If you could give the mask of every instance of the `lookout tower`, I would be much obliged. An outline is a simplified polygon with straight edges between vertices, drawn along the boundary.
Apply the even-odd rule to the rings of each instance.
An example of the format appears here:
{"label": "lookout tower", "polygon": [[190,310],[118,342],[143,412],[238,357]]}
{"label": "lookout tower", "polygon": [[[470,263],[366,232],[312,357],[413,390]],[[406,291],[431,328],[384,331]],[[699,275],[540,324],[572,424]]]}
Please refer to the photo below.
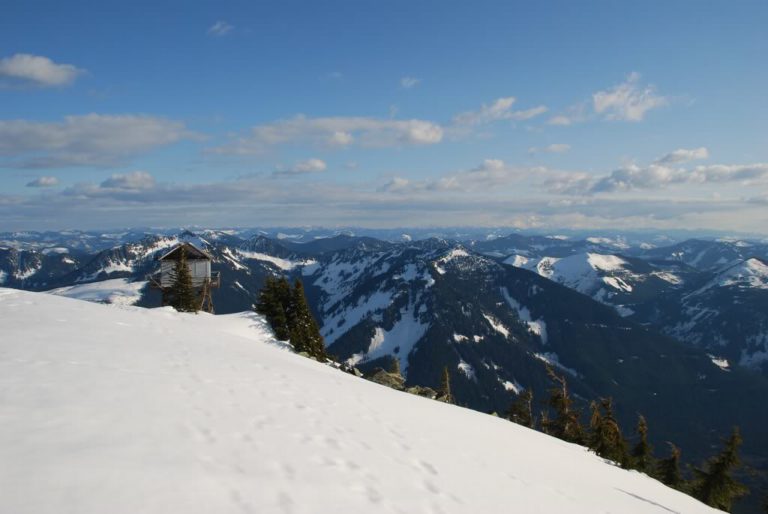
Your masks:
{"label": "lookout tower", "polygon": [[176,279],[177,268],[183,252],[186,252],[187,265],[191,275],[193,288],[200,303],[199,309],[213,314],[214,310],[211,294],[211,289],[220,287],[220,272],[212,273],[211,268],[212,256],[189,242],[182,242],[164,254],[157,256],[156,260],[160,261],[160,271],[148,277],[151,287],[162,290],[162,305],[171,305],[171,292]]}

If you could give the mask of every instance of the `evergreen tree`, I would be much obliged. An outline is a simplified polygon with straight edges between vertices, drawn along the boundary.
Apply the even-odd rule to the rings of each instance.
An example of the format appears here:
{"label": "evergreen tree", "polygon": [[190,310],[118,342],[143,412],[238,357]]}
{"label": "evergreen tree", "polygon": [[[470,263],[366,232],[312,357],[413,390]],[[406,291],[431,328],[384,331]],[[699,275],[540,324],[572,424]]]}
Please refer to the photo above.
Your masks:
{"label": "evergreen tree", "polygon": [[448,366],[445,366],[443,370],[439,392],[438,399],[439,399],[448,403],[454,403],[454,399],[451,390],[451,382],[449,370]]}
{"label": "evergreen tree", "polygon": [[551,366],[547,366],[547,373],[549,377],[555,385],[550,391],[550,396],[548,406],[554,410],[555,418],[546,421],[549,424],[547,433],[564,440],[580,444],[584,442],[584,435],[583,428],[579,421],[579,412],[572,407],[572,401],[569,394],[566,380],[564,376],[560,376],[555,373]]}
{"label": "evergreen tree", "polygon": [[[297,351],[305,351],[311,356],[321,360],[326,359],[325,344],[316,321],[310,310],[304,293],[303,284],[297,279],[294,284],[288,311],[289,325],[293,324],[291,332],[292,338],[291,340]],[[297,338],[295,341],[293,337]]]}
{"label": "evergreen tree", "polygon": [[275,278],[270,276],[266,279],[265,283],[260,292],[259,298],[256,307],[256,312],[263,314],[272,328],[276,338],[284,341],[289,339],[290,333],[286,312],[287,303],[281,283]]}
{"label": "evergreen tree", "polygon": [[296,309],[294,305],[294,301],[293,294],[290,283],[285,276],[281,276],[279,279],[275,280],[274,286],[277,303],[282,307],[279,321],[284,323],[286,332],[290,331],[297,323],[297,318]]}
{"label": "evergreen tree", "polygon": [[632,466],[639,471],[646,473],[650,473],[653,468],[653,450],[647,438],[648,432],[648,427],[644,416],[639,415],[638,422],[636,430],[639,437],[639,440],[632,450]]}
{"label": "evergreen tree", "polygon": [[680,458],[681,454],[680,449],[671,443],[668,443],[670,447],[670,455],[665,459],[659,460],[656,467],[656,474],[659,480],[671,487],[682,490],[685,484],[680,471]]}
{"label": "evergreen tree", "polygon": [[319,327],[307,304],[302,283],[297,279],[293,288],[285,277],[278,278],[268,277],[260,293],[256,307],[256,311],[266,317],[276,336],[280,340],[290,340],[297,352],[304,352],[323,361],[326,357],[324,341],[320,333]]}
{"label": "evergreen tree", "polygon": [[732,502],[736,499],[747,494],[748,490],[745,486],[732,478],[731,472],[739,466],[740,462],[738,455],[738,449],[742,442],[739,430],[735,427],[731,435],[726,442],[725,446],[721,453],[709,459],[706,464],[706,469],[694,468],[695,477],[692,486],[692,495],[709,506],[726,511],[730,511]]}
{"label": "evergreen tree", "polygon": [[179,259],[176,264],[173,276],[173,283],[171,287],[171,293],[172,299],[171,304],[177,311],[184,312],[197,312],[199,307],[192,281],[192,277],[187,260],[187,249],[185,245],[180,246]]}
{"label": "evergreen tree", "polygon": [[552,435],[550,431],[550,426],[551,424],[548,413],[545,409],[540,412],[539,419],[540,429],[543,434]]}
{"label": "evergreen tree", "polygon": [[600,428],[602,424],[602,418],[598,402],[594,400],[590,402],[590,411],[591,413],[589,425],[590,432],[587,438],[587,446],[597,454],[597,449],[600,444],[600,437],[601,433]]}
{"label": "evergreen tree", "polygon": [[507,418],[511,421],[529,428],[534,428],[535,422],[533,418],[532,409],[533,393],[528,389],[517,396],[516,400],[511,405],[507,413]]}
{"label": "evergreen tree", "polygon": [[592,402],[592,415],[590,425],[591,431],[588,442],[589,447],[598,455],[602,457],[615,462],[626,468],[629,466],[629,457],[626,444],[617,421],[614,417],[611,398],[605,398],[600,401],[599,406],[596,402]]}
{"label": "evergreen tree", "polygon": [[399,357],[398,356],[394,356],[392,360],[392,363],[390,369],[390,373],[396,374],[397,375],[402,376],[400,361]]}

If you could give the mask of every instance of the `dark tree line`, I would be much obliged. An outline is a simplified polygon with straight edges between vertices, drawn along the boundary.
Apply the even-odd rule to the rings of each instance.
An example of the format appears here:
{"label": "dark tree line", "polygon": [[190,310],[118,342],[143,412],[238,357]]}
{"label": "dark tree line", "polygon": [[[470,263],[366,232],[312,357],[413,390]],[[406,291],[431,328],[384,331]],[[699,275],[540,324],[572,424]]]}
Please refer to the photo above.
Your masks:
{"label": "dark tree line", "polygon": [[285,277],[278,278],[268,277],[261,291],[256,307],[256,312],[264,315],[272,328],[277,339],[291,342],[297,352],[303,352],[320,360],[326,359],[325,345],[317,323],[309,308],[301,281],[297,279],[292,286]]}
{"label": "dark tree line", "polygon": [[673,444],[669,442],[670,452],[666,458],[657,460],[648,439],[649,426],[646,419],[639,414],[635,433],[636,443],[630,447],[613,412],[612,398],[603,398],[590,404],[591,415],[587,429],[581,423],[581,413],[574,406],[568,390],[566,378],[557,374],[549,365],[546,371],[553,384],[546,402],[546,408],[539,413],[538,421],[534,416],[533,394],[529,389],[520,393],[510,407],[506,414],[507,419],[521,425],[535,429],[567,441],[586,446],[596,454],[627,469],[635,469],[651,476],[669,486],[691,495],[707,505],[730,512],[733,501],[748,493],[748,489],[733,478],[731,473],[740,465],[738,450],[742,442],[738,427],[734,429],[720,453],[710,458],[700,467],[693,468],[693,478],[689,481],[684,479],[680,469],[681,451]]}

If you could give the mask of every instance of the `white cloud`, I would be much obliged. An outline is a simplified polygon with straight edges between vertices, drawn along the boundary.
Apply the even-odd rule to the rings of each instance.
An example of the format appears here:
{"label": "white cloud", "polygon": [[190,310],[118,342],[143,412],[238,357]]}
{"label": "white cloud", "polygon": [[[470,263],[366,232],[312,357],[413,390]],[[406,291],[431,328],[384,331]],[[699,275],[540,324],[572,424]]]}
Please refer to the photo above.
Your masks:
{"label": "white cloud", "polygon": [[615,170],[608,175],[598,179],[595,183],[590,186],[589,192],[605,192],[628,191],[642,189],[654,189],[666,186],[671,183],[685,182],[684,170],[676,170],[666,166],[655,164],[643,167],[632,164],[628,166]]}
{"label": "white cloud", "polygon": [[754,184],[768,184],[768,163],[759,163],[743,165],[701,165],[693,167],[681,167],[673,165],[699,159],[709,158],[708,150],[704,147],[693,149],[679,149],[667,154],[645,166],[630,164],[617,169],[606,175],[596,176],[584,173],[551,173],[543,185],[548,192],[569,195],[588,195],[596,193],[611,193],[659,190],[672,186],[686,185],[690,186],[714,184],[734,184],[744,186]]}
{"label": "white cloud", "polygon": [[656,161],[658,164],[671,164],[682,163],[697,160],[703,160],[709,157],[708,149],[704,147],[698,147],[700,148],[688,149],[678,149],[663,156]]}
{"label": "white cloud", "polygon": [[747,165],[720,165],[698,166],[691,169],[675,168],[655,163],[645,167],[634,165],[628,166],[614,171],[610,174],[597,180],[590,189],[591,192],[609,192],[658,189],[677,184],[699,184],[738,183],[745,185],[752,183],[768,183],[768,164],[762,163]]}
{"label": "white cloud", "polygon": [[66,116],[62,122],[44,122],[21,120],[0,121],[0,167],[21,168],[35,168],[81,166],[109,166],[122,163],[135,156],[159,147],[166,146],[184,139],[196,137],[181,122],[145,115],[111,115],[90,114],[79,116]]}
{"label": "white cloud", "polygon": [[633,71],[624,82],[608,90],[594,93],[592,97],[594,111],[609,120],[634,121],[641,121],[649,110],[663,106],[668,103],[667,98],[658,95],[653,85],[640,86],[639,81],[640,75]]}
{"label": "white cloud", "polygon": [[445,174],[435,179],[419,180],[411,180],[401,177],[395,177],[378,189],[379,191],[395,193],[443,192],[450,191],[461,193],[472,191],[487,191],[519,181],[539,172],[542,168],[520,168],[509,165],[499,159],[486,159],[479,165],[470,169]]}
{"label": "white cloud", "polygon": [[[257,218],[263,226],[304,226],[310,218],[315,225],[343,225],[354,219],[356,226],[379,227],[413,225],[416,219],[419,226],[448,226],[452,225],[597,228],[723,228],[764,232],[768,217],[763,197],[755,195],[751,202],[739,193],[713,198],[710,194],[684,198],[676,194],[652,195],[557,197],[538,194],[531,186],[540,183],[540,177],[552,177],[558,173],[541,168],[516,168],[496,159],[488,159],[475,168],[446,175],[437,180],[421,181],[396,176],[376,191],[368,180],[355,183],[315,183],[312,188],[296,188],[295,184],[278,180],[264,180],[262,176],[249,176],[236,180],[203,184],[160,183],[139,172],[112,177],[99,184],[79,184],[64,190],[19,196],[0,193],[0,219],[15,230],[75,226],[82,228],[152,225],[162,218],[166,224],[191,225],[247,225]],[[701,170],[712,176],[750,178],[768,173],[768,165],[738,166],[719,165]],[[495,174],[502,174],[506,182],[494,182]],[[492,178],[487,181],[480,179],[486,174]]]}
{"label": "white cloud", "polygon": [[454,124],[460,126],[472,126],[489,123],[502,120],[507,120],[522,121],[530,119],[546,112],[547,108],[544,106],[538,106],[530,109],[519,111],[513,111],[512,106],[516,102],[516,98],[512,97],[503,97],[498,99],[489,105],[483,104],[479,110],[475,111],[468,111],[461,113],[454,117]]}
{"label": "white cloud", "polygon": [[327,165],[323,160],[316,158],[312,158],[295,163],[291,168],[278,168],[272,175],[296,175],[322,172],[327,170]]}
{"label": "white cloud", "polygon": [[411,77],[404,77],[400,79],[400,84],[401,88],[406,89],[410,89],[418,85],[421,81],[422,80],[417,78]]}
{"label": "white cloud", "polygon": [[440,143],[446,134],[456,138],[467,136],[477,126],[501,120],[527,120],[546,112],[547,108],[543,106],[517,111],[510,109],[516,100],[512,96],[498,99],[489,105],[482,105],[478,111],[469,111],[458,114],[451,123],[447,124],[418,119],[393,119],[398,108],[390,109],[392,118],[388,119],[369,117],[348,117],[342,116],[313,118],[301,115],[252,127],[248,133],[234,138],[228,143],[209,149],[211,153],[238,155],[259,155],[276,146],[309,144],[324,147],[347,147],[355,145],[363,147],[398,147],[412,145],[430,145]]}
{"label": "white cloud", "polygon": [[20,53],[0,60],[0,81],[4,81],[10,84],[29,85],[44,87],[66,86],[71,84],[85,71],[69,64],[57,64],[47,57]]}
{"label": "white cloud", "polygon": [[51,176],[42,176],[33,180],[26,184],[27,187],[33,187],[37,188],[46,187],[52,187],[56,186],[60,183],[57,177]]}
{"label": "white cloud", "polygon": [[377,189],[381,192],[392,192],[394,193],[407,192],[411,183],[409,180],[401,177],[395,177]]}
{"label": "white cloud", "polygon": [[126,174],[114,174],[100,184],[100,188],[109,189],[136,190],[145,190],[154,188],[156,183],[154,178],[148,173],[144,171],[136,171]]}
{"label": "white cloud", "polygon": [[755,183],[764,183],[768,182],[768,163],[757,163],[745,165],[718,165],[696,166],[691,172],[690,182],[697,183],[706,183],[740,182],[745,185],[749,185]]}
{"label": "white cloud", "polygon": [[245,155],[262,153],[270,147],[288,144],[308,143],[323,146],[344,147],[356,144],[366,147],[387,147],[409,145],[427,145],[439,143],[443,137],[443,130],[440,125],[427,121],[415,119],[407,120],[395,120],[366,117],[334,117],[310,118],[300,115],[293,118],[256,126],[251,129],[250,133],[222,146],[212,149],[216,153]]}
{"label": "white cloud", "polygon": [[641,85],[639,73],[631,72],[624,82],[609,89],[594,93],[589,101],[583,101],[569,107],[564,113],[560,113],[550,118],[546,123],[557,126],[567,126],[597,118],[615,121],[631,121],[635,122],[643,120],[647,111],[667,105],[670,101],[665,97],[657,94],[656,89],[653,85]]}
{"label": "white cloud", "polygon": [[565,111],[567,112],[551,117],[547,122],[548,124],[558,126],[566,126],[585,121],[590,117],[589,111],[591,108],[589,102],[581,102],[571,106]]}
{"label": "white cloud", "polygon": [[546,153],[564,153],[570,150],[571,146],[568,144],[551,144],[544,147],[531,147],[527,150],[531,154]]}
{"label": "white cloud", "polygon": [[207,31],[207,35],[218,36],[224,36],[232,32],[234,28],[234,26],[222,20],[219,20],[212,25]]}
{"label": "white cloud", "polygon": [[552,125],[563,126],[567,126],[571,125],[574,121],[573,119],[567,116],[563,115],[558,115],[551,117],[547,122]]}

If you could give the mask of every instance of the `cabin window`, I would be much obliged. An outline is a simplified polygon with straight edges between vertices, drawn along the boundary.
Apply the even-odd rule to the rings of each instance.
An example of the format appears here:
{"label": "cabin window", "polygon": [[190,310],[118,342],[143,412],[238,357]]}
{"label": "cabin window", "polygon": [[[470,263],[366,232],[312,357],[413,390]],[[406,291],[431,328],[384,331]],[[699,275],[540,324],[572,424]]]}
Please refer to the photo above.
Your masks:
{"label": "cabin window", "polygon": [[195,277],[209,277],[209,263],[206,261],[199,260],[201,261],[193,261],[189,263],[190,270],[191,274]]}

